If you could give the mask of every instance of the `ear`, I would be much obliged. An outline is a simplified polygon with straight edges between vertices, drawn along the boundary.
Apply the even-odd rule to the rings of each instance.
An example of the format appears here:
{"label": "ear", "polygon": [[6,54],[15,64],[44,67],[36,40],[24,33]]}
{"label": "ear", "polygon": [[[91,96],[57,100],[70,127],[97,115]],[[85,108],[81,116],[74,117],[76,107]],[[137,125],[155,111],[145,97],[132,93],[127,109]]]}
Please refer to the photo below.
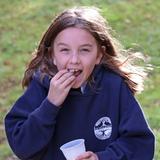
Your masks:
{"label": "ear", "polygon": [[102,58],[102,52],[99,52],[97,56],[96,63],[97,64],[99,64]]}
{"label": "ear", "polygon": [[55,57],[53,52],[54,52],[52,48],[50,46],[51,57],[54,65],[56,65],[56,62]]}
{"label": "ear", "polygon": [[53,60],[54,65],[56,65],[56,61],[54,57]]}
{"label": "ear", "polygon": [[56,60],[53,54],[52,55],[53,64],[56,65]]}
{"label": "ear", "polygon": [[96,64],[99,64],[100,63],[103,56],[103,53],[104,55],[106,48],[105,50],[105,46],[102,46],[102,47],[98,49],[98,53],[97,57]]}

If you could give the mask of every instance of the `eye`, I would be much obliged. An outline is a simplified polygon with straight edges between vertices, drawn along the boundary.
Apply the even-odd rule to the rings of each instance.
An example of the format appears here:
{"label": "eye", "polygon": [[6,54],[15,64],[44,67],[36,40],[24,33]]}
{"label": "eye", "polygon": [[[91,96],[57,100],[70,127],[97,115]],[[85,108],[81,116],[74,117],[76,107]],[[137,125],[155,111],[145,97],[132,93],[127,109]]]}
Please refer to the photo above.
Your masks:
{"label": "eye", "polygon": [[91,51],[87,48],[83,48],[79,51],[82,52],[89,52]]}
{"label": "eye", "polygon": [[64,48],[60,49],[60,52],[68,52],[70,50],[67,48]]}

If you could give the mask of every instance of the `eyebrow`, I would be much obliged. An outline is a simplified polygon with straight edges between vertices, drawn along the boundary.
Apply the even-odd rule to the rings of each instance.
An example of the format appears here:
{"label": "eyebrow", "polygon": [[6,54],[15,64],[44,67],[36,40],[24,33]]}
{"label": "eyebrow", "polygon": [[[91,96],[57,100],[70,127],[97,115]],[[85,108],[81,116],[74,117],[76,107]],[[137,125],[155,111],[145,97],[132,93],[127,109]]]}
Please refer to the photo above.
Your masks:
{"label": "eyebrow", "polygon": [[[88,43],[87,44],[83,44],[79,46],[81,47],[92,47],[93,45]],[[69,46],[69,45],[61,42],[57,44],[57,46],[61,46],[61,45],[65,46]]]}
{"label": "eyebrow", "polygon": [[94,45],[90,44],[85,44],[81,45],[81,47],[92,47]]}
{"label": "eyebrow", "polygon": [[56,45],[58,46],[62,45],[69,46],[67,44],[61,42]]}

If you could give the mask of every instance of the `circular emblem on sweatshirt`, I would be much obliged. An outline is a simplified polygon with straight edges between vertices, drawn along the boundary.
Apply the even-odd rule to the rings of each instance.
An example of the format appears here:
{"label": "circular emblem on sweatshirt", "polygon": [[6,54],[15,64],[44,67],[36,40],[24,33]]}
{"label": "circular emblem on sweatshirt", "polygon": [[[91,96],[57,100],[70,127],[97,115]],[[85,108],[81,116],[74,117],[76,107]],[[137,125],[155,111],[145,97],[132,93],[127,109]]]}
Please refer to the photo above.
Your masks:
{"label": "circular emblem on sweatshirt", "polygon": [[95,135],[98,139],[103,140],[110,138],[112,131],[112,125],[111,121],[109,117],[103,117],[101,118],[95,123],[94,130]]}

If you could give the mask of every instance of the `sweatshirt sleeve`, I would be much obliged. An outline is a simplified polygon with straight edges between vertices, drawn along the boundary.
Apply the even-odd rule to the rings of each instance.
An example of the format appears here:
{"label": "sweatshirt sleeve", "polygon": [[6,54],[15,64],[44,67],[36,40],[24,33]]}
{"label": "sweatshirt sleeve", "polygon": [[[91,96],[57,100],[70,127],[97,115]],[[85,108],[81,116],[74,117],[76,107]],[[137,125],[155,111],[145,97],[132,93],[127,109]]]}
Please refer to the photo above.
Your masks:
{"label": "sweatshirt sleeve", "polygon": [[50,103],[46,97],[46,90],[38,81],[34,80],[32,80],[29,86],[22,96],[18,99],[12,108],[6,116],[5,119],[5,128],[8,141],[14,153],[21,159],[40,159],[41,153],[45,152],[45,150],[54,133],[55,126],[56,122],[56,117],[58,113],[59,109],[56,105],[55,107],[52,103]]}
{"label": "sweatshirt sleeve", "polygon": [[142,111],[138,103],[135,98],[132,94],[127,85],[123,82],[122,82],[121,86],[119,102],[120,102],[120,112],[119,133],[119,137],[113,142],[108,146],[106,148],[104,151],[99,152],[95,153],[98,155],[99,160],[152,160],[154,155],[154,136],[149,127],[146,121]]}

